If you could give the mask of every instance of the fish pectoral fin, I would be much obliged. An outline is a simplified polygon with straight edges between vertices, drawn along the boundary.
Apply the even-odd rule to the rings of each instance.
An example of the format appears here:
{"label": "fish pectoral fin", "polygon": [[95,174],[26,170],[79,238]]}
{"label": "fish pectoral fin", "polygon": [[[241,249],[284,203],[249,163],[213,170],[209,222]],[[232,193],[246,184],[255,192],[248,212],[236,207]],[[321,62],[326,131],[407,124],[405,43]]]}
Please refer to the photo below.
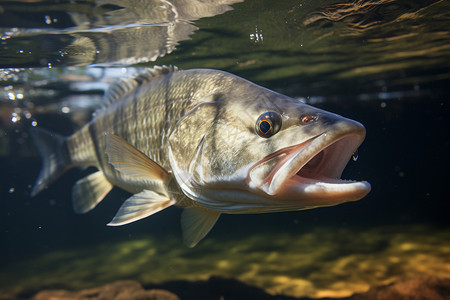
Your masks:
{"label": "fish pectoral fin", "polygon": [[198,207],[188,207],[183,210],[181,218],[181,223],[183,236],[183,240],[186,245],[191,248],[195,246],[199,241],[203,239],[215,224],[217,221],[221,213],[209,209]]}
{"label": "fish pectoral fin", "polygon": [[91,210],[96,207],[99,202],[110,192],[113,186],[105,177],[102,171],[98,171],[78,180],[72,189],[72,200],[73,208],[76,213],[85,213]]}
{"label": "fish pectoral fin", "polygon": [[169,199],[166,195],[162,195],[150,190],[143,190],[143,191],[130,197],[123,203],[116,215],[111,222],[106,225],[111,226],[118,226],[127,224],[141,219],[152,215],[174,204],[177,201]]}
{"label": "fish pectoral fin", "polygon": [[108,162],[118,171],[128,176],[145,180],[156,181],[154,180],[161,181],[164,185],[168,182],[171,176],[165,169],[149,158],[149,157],[133,146],[119,137],[115,135],[107,133],[106,136],[106,154],[108,158]]}

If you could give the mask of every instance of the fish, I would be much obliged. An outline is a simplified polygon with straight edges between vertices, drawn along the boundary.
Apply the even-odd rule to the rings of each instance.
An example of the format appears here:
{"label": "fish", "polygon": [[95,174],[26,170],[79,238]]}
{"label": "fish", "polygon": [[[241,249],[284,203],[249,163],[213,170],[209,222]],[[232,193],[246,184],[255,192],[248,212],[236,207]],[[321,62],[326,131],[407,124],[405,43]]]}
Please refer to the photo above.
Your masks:
{"label": "fish", "polygon": [[116,186],[132,194],[121,206],[108,226],[120,226],[148,217],[171,206],[182,207],[181,222],[183,241],[189,247],[193,247],[206,236],[222,214],[246,214],[294,211],[330,206],[361,199],[369,193],[371,186],[369,182],[340,179],[348,162],[365,138],[365,128],[361,123],[315,107],[263,87],[224,71],[209,69],[196,69],[180,70],[174,66],[154,66],[133,77],[118,80],[105,91],[103,106],[96,111],[91,121],[67,138],[39,127],[31,127],[31,135],[43,159],[43,166],[31,191],[32,197],[46,188],[67,170],[73,167],[95,166],[97,171],[77,181],[72,189],[72,202],[75,213],[88,213]]}

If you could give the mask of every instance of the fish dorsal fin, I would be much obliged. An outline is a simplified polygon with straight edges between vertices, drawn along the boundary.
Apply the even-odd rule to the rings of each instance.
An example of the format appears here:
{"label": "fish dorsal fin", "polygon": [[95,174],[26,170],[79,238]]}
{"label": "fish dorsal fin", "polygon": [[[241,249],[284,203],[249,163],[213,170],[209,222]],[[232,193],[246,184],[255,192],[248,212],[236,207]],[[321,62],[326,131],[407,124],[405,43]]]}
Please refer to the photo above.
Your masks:
{"label": "fish dorsal fin", "polygon": [[120,79],[111,84],[105,92],[103,100],[103,103],[105,107],[117,102],[125,95],[130,91],[137,87],[140,84],[133,78],[129,78],[127,79]]}
{"label": "fish dorsal fin", "polygon": [[134,79],[141,84],[144,82],[147,82],[157,77],[169,74],[170,73],[175,72],[179,70],[178,67],[171,65],[168,66],[165,65],[161,66],[155,66],[152,68],[147,68],[141,73],[135,76]]}
{"label": "fish dorsal fin", "polygon": [[181,218],[182,231],[183,235],[183,240],[186,245],[191,248],[195,246],[199,241],[203,239],[215,224],[220,216],[220,213],[212,210],[200,207],[188,207],[183,210]]}
{"label": "fish dorsal fin", "polygon": [[177,201],[169,199],[166,195],[162,195],[148,190],[143,190],[143,191],[128,198],[122,205],[116,215],[111,222],[106,225],[111,226],[118,226],[127,224],[141,219],[152,215],[174,204]]}
{"label": "fish dorsal fin", "polygon": [[120,79],[115,82],[111,84],[105,92],[104,98],[103,102],[105,107],[117,102],[121,99],[132,90],[138,86],[155,78],[168,74],[172,72],[178,71],[178,67],[170,65],[168,66],[164,65],[162,66],[155,66],[152,68],[146,68],[142,73],[138,74],[133,77],[124,79]]}

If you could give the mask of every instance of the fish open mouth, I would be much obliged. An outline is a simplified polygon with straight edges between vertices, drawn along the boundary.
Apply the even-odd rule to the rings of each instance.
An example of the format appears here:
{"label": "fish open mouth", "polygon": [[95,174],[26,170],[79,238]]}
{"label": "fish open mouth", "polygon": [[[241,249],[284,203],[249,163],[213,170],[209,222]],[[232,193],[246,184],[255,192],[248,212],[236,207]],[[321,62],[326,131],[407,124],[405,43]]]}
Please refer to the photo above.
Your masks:
{"label": "fish open mouth", "polygon": [[360,182],[340,179],[342,173],[349,160],[362,142],[365,135],[364,127],[357,131],[344,130],[322,133],[300,144],[282,149],[266,157],[253,166],[249,173],[250,179],[254,185],[265,193],[276,198],[295,201],[299,198],[318,201],[330,201],[330,205],[346,201],[358,200],[365,196],[370,190],[370,184],[364,181]]}

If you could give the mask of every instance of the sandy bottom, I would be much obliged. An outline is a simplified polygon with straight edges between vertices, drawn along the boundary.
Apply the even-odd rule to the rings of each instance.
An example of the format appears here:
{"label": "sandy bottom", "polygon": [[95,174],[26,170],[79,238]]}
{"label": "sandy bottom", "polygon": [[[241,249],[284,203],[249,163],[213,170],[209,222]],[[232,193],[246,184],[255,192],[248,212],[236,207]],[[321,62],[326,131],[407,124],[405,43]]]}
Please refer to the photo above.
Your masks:
{"label": "sandy bottom", "polygon": [[81,248],[48,253],[17,262],[13,262],[0,268],[0,290],[37,290],[50,287],[62,287],[70,289],[81,289],[105,284],[116,280],[131,279],[147,284],[178,280],[205,280],[214,275],[230,277],[261,288],[272,294],[281,294],[298,297],[345,297],[357,292],[365,292],[372,286],[387,284],[398,280],[427,275],[450,279],[450,230],[417,225],[412,226],[381,227],[366,229],[337,229],[329,227],[316,228],[312,231],[300,234],[275,232],[237,238],[220,239],[213,235],[200,243],[197,247],[190,249],[182,244],[179,236],[158,237],[142,236],[125,241],[114,242]]}

